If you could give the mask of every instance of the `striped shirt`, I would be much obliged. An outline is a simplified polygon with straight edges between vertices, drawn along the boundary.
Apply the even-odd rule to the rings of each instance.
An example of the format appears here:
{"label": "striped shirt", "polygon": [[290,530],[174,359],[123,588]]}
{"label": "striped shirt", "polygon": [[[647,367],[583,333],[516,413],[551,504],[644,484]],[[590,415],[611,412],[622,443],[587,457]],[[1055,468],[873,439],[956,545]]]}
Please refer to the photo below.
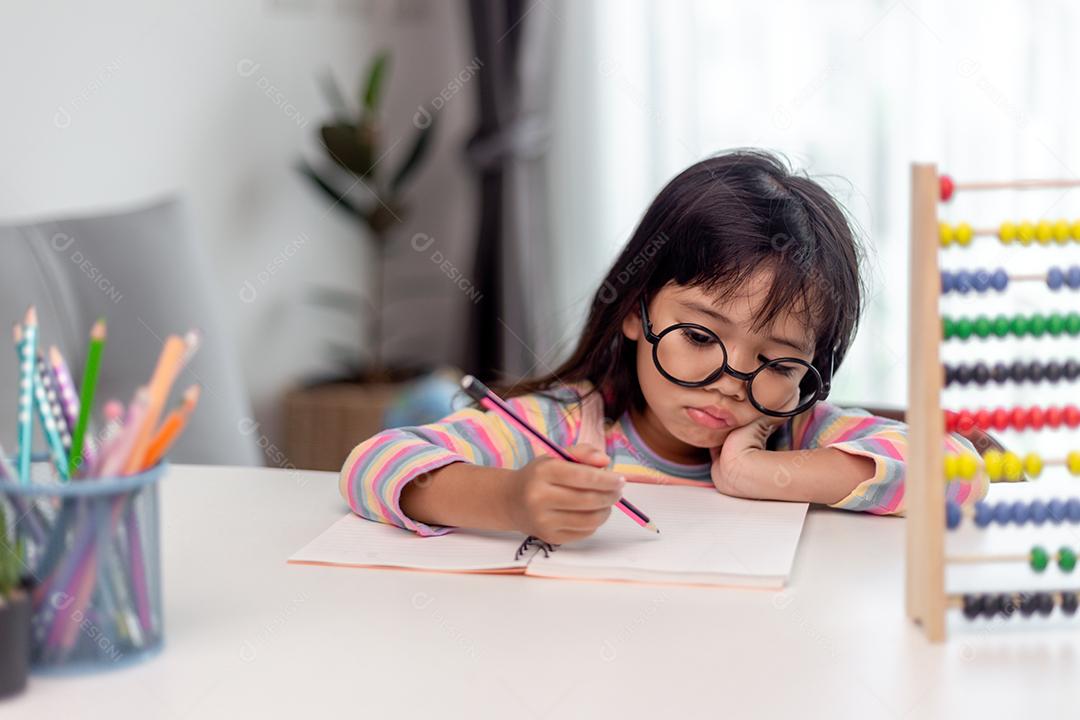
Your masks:
{"label": "striped shirt", "polygon": [[[400,506],[400,495],[406,484],[455,461],[511,469],[522,467],[536,457],[549,454],[541,444],[496,413],[467,407],[434,424],[385,430],[360,444],[351,452],[342,469],[339,487],[353,512],[368,519],[393,524],[424,536],[445,534],[453,528],[421,523],[406,516]],[[875,474],[858,485],[849,495],[830,507],[879,514],[895,514],[903,511],[907,425],[856,409],[843,409],[822,401],[813,408],[798,437],[792,438],[792,422],[776,429],[768,447],[777,450],[832,448],[874,460]],[[712,486],[710,463],[681,464],[662,458],[648,447],[636,431],[628,413],[619,419],[603,421],[605,451],[612,460],[611,471],[625,475],[629,481],[706,486]],[[576,445],[585,430],[577,392],[569,386],[543,393],[512,398],[506,401],[526,420],[561,447]],[[985,496],[989,480],[981,470],[973,481],[948,483],[947,497],[961,504],[971,504]],[[945,438],[946,452],[975,451],[966,439],[951,434]]]}

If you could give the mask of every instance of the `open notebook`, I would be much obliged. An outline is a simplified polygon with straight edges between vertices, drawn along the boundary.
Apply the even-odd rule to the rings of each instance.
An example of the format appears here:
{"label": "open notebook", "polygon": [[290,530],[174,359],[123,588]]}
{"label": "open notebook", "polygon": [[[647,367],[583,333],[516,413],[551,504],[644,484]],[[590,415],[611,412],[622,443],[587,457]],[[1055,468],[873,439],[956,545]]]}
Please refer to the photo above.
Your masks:
{"label": "open notebook", "polygon": [[661,535],[646,531],[617,510],[593,536],[579,542],[558,546],[547,556],[541,548],[532,546],[519,558],[515,557],[523,539],[522,535],[459,530],[444,536],[423,538],[395,527],[362,519],[352,514],[342,518],[290,558],[289,563],[473,573],[517,573],[542,577],[643,582],[781,588],[790,572],[806,512],[807,504],[744,500],[727,497],[710,488],[629,483],[624,494],[661,529]]}

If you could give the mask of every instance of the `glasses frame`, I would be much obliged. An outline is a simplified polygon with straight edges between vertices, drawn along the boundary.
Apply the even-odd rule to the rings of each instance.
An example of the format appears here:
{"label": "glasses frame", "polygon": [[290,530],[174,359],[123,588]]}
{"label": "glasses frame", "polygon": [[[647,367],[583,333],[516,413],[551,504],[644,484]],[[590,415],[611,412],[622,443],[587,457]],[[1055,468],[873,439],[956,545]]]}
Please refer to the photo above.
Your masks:
{"label": "glasses frame", "polygon": [[[830,391],[835,358],[835,347],[830,354],[829,368],[824,377],[812,363],[799,358],[783,357],[774,359],[762,364],[752,372],[746,373],[734,369],[728,362],[728,354],[726,346],[713,330],[695,323],[677,323],[665,328],[658,334],[653,332],[652,325],[648,317],[647,304],[643,296],[640,300],[640,312],[645,339],[652,345],[652,355],[655,367],[666,380],[683,387],[692,388],[704,387],[711,384],[726,374],[746,383],[747,396],[751,404],[761,413],[774,417],[792,417],[806,411],[817,402],[826,400]],[[723,364],[702,381],[685,381],[671,375],[664,369],[659,360],[658,353],[659,344],[663,337],[672,332],[683,328],[689,328],[707,335],[716,340],[723,354]],[[770,365],[782,362],[797,363],[806,366],[808,370],[818,380],[818,390],[799,404],[795,409],[783,412],[770,410],[762,406],[753,396],[752,383],[755,377]]]}

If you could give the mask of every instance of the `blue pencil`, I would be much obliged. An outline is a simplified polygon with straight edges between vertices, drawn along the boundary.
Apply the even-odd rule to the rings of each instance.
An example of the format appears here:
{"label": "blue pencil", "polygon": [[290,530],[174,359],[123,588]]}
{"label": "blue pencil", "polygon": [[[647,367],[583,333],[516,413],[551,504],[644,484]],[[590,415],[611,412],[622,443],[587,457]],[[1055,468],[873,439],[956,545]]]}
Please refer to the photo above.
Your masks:
{"label": "blue pencil", "polygon": [[19,446],[19,480],[25,485],[30,483],[31,450],[33,426],[32,421],[32,410],[35,379],[35,357],[37,337],[37,318],[36,309],[31,305],[26,314],[24,327],[15,326],[15,342],[19,351],[20,373],[20,387],[18,411]]}

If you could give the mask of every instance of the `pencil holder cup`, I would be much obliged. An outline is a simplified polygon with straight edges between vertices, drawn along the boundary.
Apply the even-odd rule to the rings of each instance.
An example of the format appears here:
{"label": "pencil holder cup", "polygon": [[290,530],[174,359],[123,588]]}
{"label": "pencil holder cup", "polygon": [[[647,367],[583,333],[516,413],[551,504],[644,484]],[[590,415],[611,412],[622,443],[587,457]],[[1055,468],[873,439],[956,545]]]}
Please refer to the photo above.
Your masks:
{"label": "pencil holder cup", "polygon": [[35,462],[32,473],[34,481],[26,485],[8,480],[0,481],[0,497],[13,518],[32,589],[30,660],[33,672],[80,671],[120,667],[155,653],[162,644],[163,623],[161,597],[158,486],[167,466],[162,463],[135,475],[110,478],[83,478],[63,483],[56,480],[48,466]]}

